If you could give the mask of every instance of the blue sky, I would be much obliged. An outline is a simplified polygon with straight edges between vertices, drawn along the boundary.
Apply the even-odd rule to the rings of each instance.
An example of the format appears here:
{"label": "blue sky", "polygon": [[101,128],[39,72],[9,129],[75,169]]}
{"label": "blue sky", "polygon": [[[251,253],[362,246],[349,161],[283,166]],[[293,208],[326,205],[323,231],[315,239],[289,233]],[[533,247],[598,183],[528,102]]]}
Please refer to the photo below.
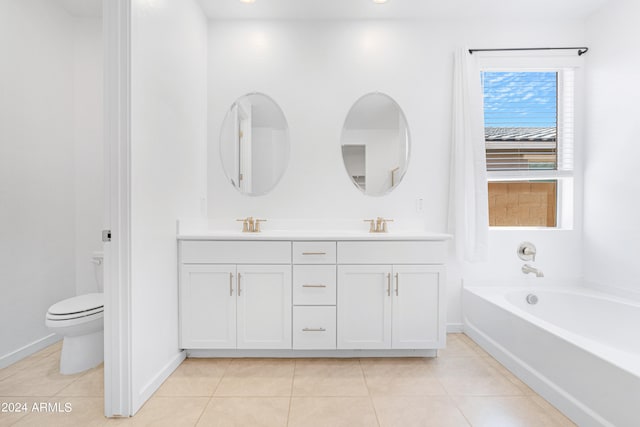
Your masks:
{"label": "blue sky", "polygon": [[557,74],[553,72],[482,72],[484,96],[485,127],[555,127],[557,120]]}

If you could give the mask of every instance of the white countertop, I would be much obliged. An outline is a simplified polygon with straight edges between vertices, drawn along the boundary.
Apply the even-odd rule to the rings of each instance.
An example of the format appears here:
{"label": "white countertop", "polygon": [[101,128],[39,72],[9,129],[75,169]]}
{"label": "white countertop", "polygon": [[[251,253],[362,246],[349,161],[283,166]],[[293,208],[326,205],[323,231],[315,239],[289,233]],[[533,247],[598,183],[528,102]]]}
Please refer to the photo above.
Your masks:
{"label": "white countertop", "polygon": [[451,239],[452,236],[448,234],[419,231],[405,231],[382,233],[372,233],[361,231],[331,230],[267,230],[256,233],[244,233],[240,231],[224,230],[212,230],[196,231],[192,230],[185,233],[180,233],[176,236],[178,240],[261,240],[265,241],[276,240],[304,240],[327,241],[338,240],[343,241],[347,240],[354,241],[391,241],[395,240],[430,241],[442,241]]}

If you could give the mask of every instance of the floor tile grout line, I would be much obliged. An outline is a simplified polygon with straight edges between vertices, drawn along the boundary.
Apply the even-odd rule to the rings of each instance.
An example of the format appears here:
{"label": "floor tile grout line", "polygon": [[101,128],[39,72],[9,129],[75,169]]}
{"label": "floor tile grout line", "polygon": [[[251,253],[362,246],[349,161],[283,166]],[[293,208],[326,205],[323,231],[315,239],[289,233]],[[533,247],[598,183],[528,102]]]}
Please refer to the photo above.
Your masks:
{"label": "floor tile grout line", "polygon": [[291,412],[292,402],[293,398],[294,388],[295,375],[298,362],[298,360],[294,358],[294,366],[292,378],[291,390],[289,398],[289,403],[287,415],[286,426],[288,427],[290,422]]}
{"label": "floor tile grout line", "polygon": [[450,397],[451,402],[453,403],[456,409],[463,417],[470,427],[474,426],[473,425],[471,421],[460,407],[453,397]]}
{"label": "floor tile grout line", "polygon": [[378,427],[382,426],[381,425],[380,418],[379,420],[378,412],[376,409],[376,407],[373,400],[373,396],[370,395],[369,398],[370,403],[374,412],[374,416],[375,416]]}
{"label": "floor tile grout line", "polygon": [[373,402],[373,395],[372,395],[368,385],[366,376],[364,373],[364,369],[362,366],[362,358],[358,358],[358,366],[360,366],[360,371],[362,374],[362,378],[364,381],[364,385],[367,390],[367,394],[369,398],[369,403],[371,403],[371,407],[373,408],[373,414],[376,418],[376,423],[378,423],[378,427],[382,426],[381,425],[380,422],[380,418],[378,418],[378,411],[376,410],[376,406]]}
{"label": "floor tile grout line", "polygon": [[224,371],[220,377],[213,391],[211,396],[212,398],[216,396],[216,393],[228,371],[234,359],[232,357],[228,362],[226,366]]}
{"label": "floor tile grout line", "polygon": [[203,409],[198,418],[194,424],[194,427],[196,427],[202,418],[202,417],[211,403],[213,398],[213,396],[211,396],[207,402],[207,404],[205,404]]}
{"label": "floor tile grout line", "polygon": [[369,384],[368,377],[362,364],[362,358],[359,359],[361,370],[362,370],[363,378],[365,383],[365,387],[367,388],[368,395],[370,396],[372,395],[372,391]]}
{"label": "floor tile grout line", "polygon": [[291,413],[292,402],[293,396],[290,396],[289,399],[289,403],[288,407],[286,423],[286,427],[290,426],[289,425]]}
{"label": "floor tile grout line", "polygon": [[463,417],[470,427],[471,426],[472,426],[471,420],[469,420],[467,416],[461,408],[456,400],[444,383],[441,382],[439,378],[436,378],[441,384],[451,402],[453,403],[456,409]]}
{"label": "floor tile grout line", "polygon": [[85,373],[72,381],[68,384],[61,388],[58,392],[54,393],[55,394],[51,397],[55,396],[59,396],[59,394],[63,392],[66,389],[78,381],[82,378],[88,373],[86,371]]}

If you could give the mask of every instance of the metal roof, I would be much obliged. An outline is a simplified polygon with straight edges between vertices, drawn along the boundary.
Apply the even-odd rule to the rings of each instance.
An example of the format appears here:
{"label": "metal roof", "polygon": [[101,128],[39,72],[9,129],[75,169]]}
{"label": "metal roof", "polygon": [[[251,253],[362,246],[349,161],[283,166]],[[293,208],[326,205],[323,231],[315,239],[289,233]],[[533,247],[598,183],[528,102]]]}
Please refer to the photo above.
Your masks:
{"label": "metal roof", "polygon": [[485,141],[556,141],[556,127],[485,127]]}

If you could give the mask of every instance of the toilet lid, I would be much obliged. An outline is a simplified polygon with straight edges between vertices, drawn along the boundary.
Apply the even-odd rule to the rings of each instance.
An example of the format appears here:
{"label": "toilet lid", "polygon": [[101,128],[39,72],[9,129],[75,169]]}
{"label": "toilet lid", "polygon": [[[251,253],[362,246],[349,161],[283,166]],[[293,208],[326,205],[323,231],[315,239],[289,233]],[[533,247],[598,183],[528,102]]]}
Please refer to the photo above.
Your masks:
{"label": "toilet lid", "polygon": [[104,303],[103,293],[90,293],[63,300],[51,306],[48,311],[50,314],[57,315],[63,315],[76,314],[95,310],[103,307]]}

